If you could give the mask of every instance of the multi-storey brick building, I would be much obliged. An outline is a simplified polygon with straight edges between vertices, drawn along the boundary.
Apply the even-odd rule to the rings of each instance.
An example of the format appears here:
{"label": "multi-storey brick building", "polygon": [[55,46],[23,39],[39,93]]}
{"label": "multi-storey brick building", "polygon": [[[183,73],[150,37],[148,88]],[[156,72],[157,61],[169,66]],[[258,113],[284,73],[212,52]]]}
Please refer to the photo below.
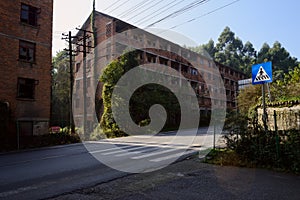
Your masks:
{"label": "multi-storey brick building", "polygon": [[52,43],[53,0],[44,0],[40,1],[32,0],[0,0],[0,45],[1,43],[0,55],[2,62],[0,69],[0,80],[1,122],[1,136],[7,136],[16,137],[17,135],[22,136],[38,135],[47,133],[50,114],[51,88],[51,77],[52,55],[51,56]]}
{"label": "multi-storey brick building", "polygon": [[[75,59],[75,90],[79,95],[75,96],[74,103],[75,112],[74,119],[77,125],[82,125],[82,118],[85,118],[88,127],[93,118],[93,110],[88,109],[93,99],[93,92],[92,83],[97,82],[99,72],[97,72],[101,66],[106,66],[112,59],[116,59],[126,48],[133,47],[138,53],[139,64],[154,63],[165,65],[180,72],[177,83],[179,88],[181,78],[184,78],[189,81],[197,96],[200,110],[202,116],[210,112],[212,106],[225,107],[228,109],[236,109],[236,104],[237,80],[244,79],[245,75],[239,71],[230,67],[215,62],[207,56],[201,55],[184,48],[167,40],[140,29],[120,20],[99,12],[95,12],[95,14],[90,16],[83,25],[81,29],[87,31],[91,37],[93,30],[91,25],[94,20],[94,30],[96,33],[96,38],[90,37],[83,38],[83,31],[79,31],[77,35],[78,39],[77,43],[86,39],[87,48],[85,49],[88,54],[84,61],[81,52]],[[217,83],[218,75],[224,81],[223,87],[219,87]],[[86,94],[85,98],[79,97],[82,92]],[[97,47],[95,52],[88,47]],[[223,95],[225,98],[218,98]],[[86,110],[83,109],[86,104]],[[101,98],[100,94],[97,98]],[[197,66],[194,66],[195,62]]]}

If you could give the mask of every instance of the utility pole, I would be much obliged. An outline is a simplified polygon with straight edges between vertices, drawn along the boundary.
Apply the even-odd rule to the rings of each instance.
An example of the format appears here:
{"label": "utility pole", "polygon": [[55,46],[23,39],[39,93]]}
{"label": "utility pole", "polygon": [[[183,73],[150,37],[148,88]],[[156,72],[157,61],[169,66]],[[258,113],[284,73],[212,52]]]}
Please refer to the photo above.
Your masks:
{"label": "utility pole", "polygon": [[73,56],[75,56],[76,55],[72,53],[76,52],[72,49],[72,39],[78,38],[76,36],[72,36],[72,34],[70,30],[69,33],[67,35],[63,33],[62,35],[65,37],[61,38],[65,40],[68,42],[68,49],[64,49],[68,52],[69,58],[69,64],[70,72],[69,70],[70,76],[70,87],[69,102],[70,100],[69,107],[69,126],[71,130],[71,133],[75,133],[75,129],[73,121],[72,103],[73,101],[73,87],[74,81],[73,64]]}
{"label": "utility pole", "polygon": [[86,97],[87,91],[87,81],[86,83],[87,78],[86,74],[87,72],[86,67],[86,63],[87,51],[87,47],[90,48],[94,48],[92,47],[87,45],[87,39],[91,37],[86,34],[88,33],[93,34],[93,32],[85,30],[86,29],[81,29],[75,28],[79,31],[82,31],[84,36],[77,41],[82,41],[82,43],[76,43],[76,45],[84,47],[83,48],[83,50],[79,50],[78,52],[82,52],[83,54],[83,130],[84,136],[87,136],[87,95]]}

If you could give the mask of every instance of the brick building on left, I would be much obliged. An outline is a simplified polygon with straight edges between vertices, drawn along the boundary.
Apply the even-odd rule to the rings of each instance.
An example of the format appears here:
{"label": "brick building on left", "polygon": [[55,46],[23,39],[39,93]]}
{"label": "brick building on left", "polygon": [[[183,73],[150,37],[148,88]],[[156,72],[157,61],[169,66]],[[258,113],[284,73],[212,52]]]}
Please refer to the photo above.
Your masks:
{"label": "brick building on left", "polygon": [[26,136],[39,135],[47,133],[50,116],[51,90],[52,44],[53,0],[44,0],[40,1],[34,0],[0,0],[0,56],[1,60],[0,73],[0,138],[17,138],[17,136]]}

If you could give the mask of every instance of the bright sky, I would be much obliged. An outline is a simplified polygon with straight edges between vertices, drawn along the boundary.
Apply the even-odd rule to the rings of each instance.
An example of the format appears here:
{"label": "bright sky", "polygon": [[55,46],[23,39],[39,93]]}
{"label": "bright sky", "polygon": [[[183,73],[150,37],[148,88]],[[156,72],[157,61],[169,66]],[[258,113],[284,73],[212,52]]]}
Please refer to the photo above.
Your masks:
{"label": "bright sky", "polygon": [[[171,30],[177,32],[193,41],[198,45],[206,43],[212,38],[216,43],[220,34],[227,25],[243,42],[250,41],[258,51],[266,41],[271,47],[275,41],[279,41],[290,53],[294,57],[300,60],[299,35],[299,28],[298,24],[300,19],[299,11],[300,1],[292,0],[281,1],[267,0],[207,0],[207,3],[198,6],[182,14],[169,19],[155,25],[153,28],[168,29],[175,27]],[[182,8],[191,3],[197,0],[101,0],[96,0],[96,10],[107,14],[132,24],[140,28],[144,28],[155,21],[164,17]],[[93,0],[54,0],[53,48],[53,56],[58,51],[66,48],[66,43],[61,40],[61,33],[70,31],[74,34],[77,32],[75,28],[81,26],[92,11],[92,4]],[[141,8],[134,10],[135,6],[145,2]],[[222,6],[229,5],[226,7]],[[188,21],[192,22],[186,23]]]}

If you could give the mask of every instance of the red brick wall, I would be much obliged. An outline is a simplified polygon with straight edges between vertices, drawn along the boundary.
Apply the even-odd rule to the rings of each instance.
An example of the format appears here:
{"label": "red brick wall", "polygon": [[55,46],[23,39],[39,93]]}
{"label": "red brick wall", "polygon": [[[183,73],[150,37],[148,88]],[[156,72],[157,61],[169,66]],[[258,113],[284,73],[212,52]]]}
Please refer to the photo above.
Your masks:
{"label": "red brick wall", "polygon": [[[50,119],[51,84],[51,73],[52,57],[51,53],[52,45],[52,28],[53,6],[53,0],[43,0],[39,1],[33,0],[0,0],[0,57],[2,60],[0,68],[0,101],[9,101],[11,112],[11,123],[15,123],[15,120],[19,118],[37,118]],[[32,101],[17,99],[17,83],[18,77],[27,78],[38,80],[38,84],[35,88],[35,99]],[[38,20],[37,21],[38,26],[32,26],[20,22],[20,17],[21,3],[24,3],[39,8]],[[35,43],[36,45],[35,62],[34,64],[19,61],[19,40],[23,40]]]}

